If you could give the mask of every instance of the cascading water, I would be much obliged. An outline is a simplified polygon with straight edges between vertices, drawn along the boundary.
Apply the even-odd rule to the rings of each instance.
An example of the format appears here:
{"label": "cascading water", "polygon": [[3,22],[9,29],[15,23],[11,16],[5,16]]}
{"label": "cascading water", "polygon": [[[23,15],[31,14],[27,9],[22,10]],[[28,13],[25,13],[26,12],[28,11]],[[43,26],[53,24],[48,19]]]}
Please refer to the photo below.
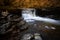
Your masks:
{"label": "cascading water", "polygon": [[60,21],[48,18],[37,16],[36,15],[36,10],[34,9],[23,9],[22,12],[22,16],[26,22],[30,22],[39,21],[47,22],[55,24],[59,24],[60,26]]}

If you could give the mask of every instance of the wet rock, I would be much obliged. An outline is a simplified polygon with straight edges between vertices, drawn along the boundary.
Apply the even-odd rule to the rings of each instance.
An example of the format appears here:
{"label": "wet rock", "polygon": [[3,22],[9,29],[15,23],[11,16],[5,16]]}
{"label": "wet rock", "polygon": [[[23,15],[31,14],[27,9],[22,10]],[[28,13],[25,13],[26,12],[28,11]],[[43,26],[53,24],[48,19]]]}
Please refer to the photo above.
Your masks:
{"label": "wet rock", "polygon": [[21,40],[42,40],[42,39],[39,33],[36,33],[32,34],[28,33],[24,35],[23,35]]}
{"label": "wet rock", "polygon": [[21,40],[29,40],[34,36],[31,34],[27,34],[23,35],[23,36]]}
{"label": "wet rock", "polygon": [[42,38],[39,33],[35,33],[34,36],[35,40],[42,40]]}

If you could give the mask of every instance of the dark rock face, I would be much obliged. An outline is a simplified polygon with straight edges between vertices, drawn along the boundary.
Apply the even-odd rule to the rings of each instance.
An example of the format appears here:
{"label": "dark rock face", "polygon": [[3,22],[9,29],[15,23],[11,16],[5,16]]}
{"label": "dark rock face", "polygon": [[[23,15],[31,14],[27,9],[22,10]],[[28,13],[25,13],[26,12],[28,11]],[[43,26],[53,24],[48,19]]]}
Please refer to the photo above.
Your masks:
{"label": "dark rock face", "polygon": [[[0,39],[1,40],[19,40],[20,34],[20,30],[22,30],[22,32],[25,28],[26,30],[28,26],[27,27],[28,24],[22,19],[24,18],[20,18],[22,17],[17,14],[9,14],[8,12],[8,15],[4,16],[4,13],[0,18],[0,36],[1,34]],[[3,37],[1,37],[1,36],[2,36]],[[3,39],[3,38],[4,38],[5,39]]]}
{"label": "dark rock face", "polygon": [[58,20],[60,20],[60,14],[59,16],[60,12],[60,7],[56,7],[54,8],[48,8],[40,9],[36,9],[36,15],[38,16],[50,18]]}

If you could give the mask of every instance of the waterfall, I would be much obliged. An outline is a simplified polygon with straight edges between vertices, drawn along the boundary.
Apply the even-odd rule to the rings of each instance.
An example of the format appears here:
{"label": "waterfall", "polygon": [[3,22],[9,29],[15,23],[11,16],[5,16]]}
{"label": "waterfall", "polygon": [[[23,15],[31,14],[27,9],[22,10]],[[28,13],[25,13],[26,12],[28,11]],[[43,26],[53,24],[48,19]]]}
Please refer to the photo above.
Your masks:
{"label": "waterfall", "polygon": [[55,24],[59,24],[60,26],[60,21],[49,18],[44,17],[36,16],[36,9],[23,9],[22,12],[22,16],[26,22],[30,22],[41,21],[50,23]]}

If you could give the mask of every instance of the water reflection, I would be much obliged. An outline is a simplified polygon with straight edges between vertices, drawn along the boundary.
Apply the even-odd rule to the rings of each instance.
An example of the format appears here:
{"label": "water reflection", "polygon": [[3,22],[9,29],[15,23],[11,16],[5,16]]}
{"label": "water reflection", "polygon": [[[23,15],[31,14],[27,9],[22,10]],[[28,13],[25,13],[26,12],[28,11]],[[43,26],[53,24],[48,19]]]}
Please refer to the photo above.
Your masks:
{"label": "water reflection", "polygon": [[45,26],[46,29],[50,29],[51,31],[51,29],[55,30],[57,28],[49,26]]}

